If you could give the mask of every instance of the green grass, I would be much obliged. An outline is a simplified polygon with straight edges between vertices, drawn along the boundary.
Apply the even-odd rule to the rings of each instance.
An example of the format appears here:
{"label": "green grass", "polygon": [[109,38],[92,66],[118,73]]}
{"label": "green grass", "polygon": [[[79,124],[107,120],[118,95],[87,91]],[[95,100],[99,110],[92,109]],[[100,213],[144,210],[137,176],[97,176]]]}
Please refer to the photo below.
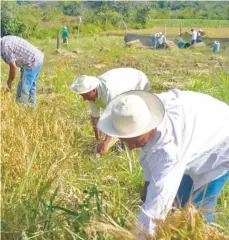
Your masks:
{"label": "green grass", "polygon": [[[133,173],[130,172],[126,153],[119,154],[113,149],[104,157],[96,158],[93,131],[90,124],[88,104],[82,101],[81,97],[70,92],[69,86],[75,78],[82,74],[97,75],[116,67],[134,67],[146,72],[152,85],[152,92],[159,92],[172,88],[190,89],[205,92],[227,102],[229,101],[228,91],[229,87],[228,61],[229,53],[213,54],[210,49],[196,50],[162,50],[156,51],[144,49],[130,49],[125,47],[121,37],[101,37],[97,36],[92,38],[88,37],[71,39],[68,47],[61,46],[65,50],[62,55],[55,52],[55,40],[31,40],[45,52],[45,64],[39,77],[38,90],[38,102],[37,111],[33,112],[15,103],[15,88],[12,94],[5,95],[2,90],[1,100],[2,166],[2,239],[37,239],[134,239],[131,231],[134,219],[138,212],[140,204],[139,192],[143,184],[143,175],[138,163],[138,151],[129,152],[133,163]],[[216,221],[222,225],[229,234],[229,213],[228,209],[229,199],[229,185],[227,185],[218,200]],[[158,236],[163,236],[163,231],[167,230],[167,239],[185,239],[193,235],[182,219],[177,231],[170,229],[167,222]],[[4,83],[7,78],[8,68],[6,64],[2,63],[2,79]],[[204,233],[203,221],[198,219],[196,228],[198,233]],[[88,222],[99,222],[98,226],[90,227]],[[103,68],[97,68],[97,64],[103,64]],[[78,48],[82,52],[72,53]],[[202,63],[201,67],[197,67],[197,63]],[[174,221],[169,217],[170,222]],[[206,239],[215,239],[211,237]]]}
{"label": "green grass", "polygon": [[199,19],[154,19],[150,22],[152,22],[152,24],[156,26],[161,25],[165,23],[170,27],[175,27],[179,28],[180,26],[181,23],[183,27],[189,27],[193,26],[201,28],[211,27],[218,28],[224,27],[228,27],[228,21],[226,20],[217,20]]}
{"label": "green grass", "polygon": [[218,72],[209,76],[200,77],[198,76],[191,79],[190,88],[190,90],[203,92],[213,96],[219,99],[228,103],[229,103],[229,92],[227,88],[228,85],[229,87],[229,74],[223,71],[218,71]]}

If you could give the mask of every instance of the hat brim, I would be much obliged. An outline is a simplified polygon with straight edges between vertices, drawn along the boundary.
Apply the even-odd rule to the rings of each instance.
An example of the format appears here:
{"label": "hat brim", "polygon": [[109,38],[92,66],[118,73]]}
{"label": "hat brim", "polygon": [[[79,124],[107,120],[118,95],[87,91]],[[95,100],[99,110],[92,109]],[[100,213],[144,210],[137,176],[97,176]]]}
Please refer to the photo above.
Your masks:
{"label": "hat brim", "polygon": [[76,91],[75,89],[71,88],[70,88],[72,92],[79,94],[83,94],[88,93],[97,88],[97,86],[90,89],[91,90],[83,91]]}
{"label": "hat brim", "polygon": [[70,86],[71,91],[78,94],[83,94],[88,93],[97,88],[99,84],[99,81],[97,82],[90,88],[86,90],[82,91],[78,91],[75,89],[75,85]]}
{"label": "hat brim", "polygon": [[[99,129],[107,135],[120,138],[127,138],[139,136],[150,131],[151,130],[156,128],[162,121],[164,117],[165,112],[164,105],[160,99],[154,94],[139,90],[135,91],[131,91],[123,93],[114,98],[107,106],[102,116],[101,116],[97,126]],[[124,133],[120,132],[116,129],[115,129],[113,125],[111,111],[112,113],[112,106],[123,97],[130,95],[136,95],[142,98],[148,107],[151,115],[151,118],[149,124],[138,131],[135,131],[131,133]]]}

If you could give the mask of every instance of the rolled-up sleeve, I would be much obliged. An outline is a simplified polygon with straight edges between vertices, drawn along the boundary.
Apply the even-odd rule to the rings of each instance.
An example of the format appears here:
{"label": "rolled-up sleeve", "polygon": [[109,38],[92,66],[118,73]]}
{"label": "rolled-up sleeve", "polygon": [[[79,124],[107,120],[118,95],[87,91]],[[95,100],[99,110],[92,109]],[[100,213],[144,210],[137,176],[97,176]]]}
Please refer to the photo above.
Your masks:
{"label": "rolled-up sleeve", "polygon": [[159,150],[151,154],[147,159],[148,164],[147,177],[150,173],[150,183],[147,189],[147,194],[145,203],[141,207],[138,220],[139,222],[149,234],[154,235],[155,229],[155,219],[165,219],[166,215],[170,209],[172,205],[176,195],[187,164],[180,162],[175,158],[170,156],[162,149]]}
{"label": "rolled-up sleeve", "polygon": [[92,117],[100,117],[100,107],[95,103],[91,101],[89,102],[90,106],[91,113],[90,113]]}

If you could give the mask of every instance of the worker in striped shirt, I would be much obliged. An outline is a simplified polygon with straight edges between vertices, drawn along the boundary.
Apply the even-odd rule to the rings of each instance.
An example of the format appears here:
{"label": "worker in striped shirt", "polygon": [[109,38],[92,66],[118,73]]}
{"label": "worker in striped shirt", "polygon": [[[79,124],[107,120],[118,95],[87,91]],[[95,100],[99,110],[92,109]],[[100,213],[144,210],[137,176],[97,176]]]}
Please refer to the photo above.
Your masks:
{"label": "worker in striped shirt", "polygon": [[13,82],[16,76],[17,68],[18,66],[21,70],[20,79],[17,87],[17,91],[16,100],[22,104],[26,104],[30,103],[35,106],[36,100],[36,87],[38,76],[44,61],[44,54],[36,47],[27,41],[19,37],[15,36],[6,36],[1,39],[1,56],[4,61],[9,65],[9,74],[7,82],[7,90],[11,90]]}

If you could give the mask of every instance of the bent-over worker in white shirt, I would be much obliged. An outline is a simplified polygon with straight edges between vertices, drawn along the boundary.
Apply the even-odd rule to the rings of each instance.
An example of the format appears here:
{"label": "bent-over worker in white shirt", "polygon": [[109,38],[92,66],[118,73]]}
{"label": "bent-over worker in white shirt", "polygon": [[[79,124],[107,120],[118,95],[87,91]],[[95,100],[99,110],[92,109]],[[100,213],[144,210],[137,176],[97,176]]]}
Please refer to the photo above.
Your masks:
{"label": "bent-over worker in white shirt", "polygon": [[99,119],[100,115],[100,108],[105,108],[108,103],[115,97],[120,94],[127,91],[134,90],[142,90],[149,91],[150,87],[147,76],[142,72],[136,69],[130,68],[117,68],[106,72],[98,77],[90,76],[83,75],[76,79],[71,86],[72,91],[79,94],[83,97],[84,101],[89,101],[91,110],[91,118],[96,140],[97,140],[97,151],[101,154],[107,153],[112,137],[106,135],[105,139],[101,141],[100,131],[97,127],[97,123]]}
{"label": "bent-over worker in white shirt", "polygon": [[206,219],[210,224],[218,197],[229,177],[229,107],[227,104],[207,95],[195,92],[187,91],[182,91],[174,89],[174,90],[159,94],[153,94],[142,91],[130,91],[122,94],[113,99],[108,105],[98,123],[98,128],[107,135],[117,137],[122,141],[126,143],[129,149],[141,148],[141,151],[139,160],[144,172],[145,188],[145,195],[142,195],[143,204],[139,214],[139,221],[148,232],[153,235],[155,231],[155,219],[164,219],[171,208],[177,195],[179,198],[181,207],[184,207],[187,202],[191,201],[197,208],[205,210],[203,212]]}

